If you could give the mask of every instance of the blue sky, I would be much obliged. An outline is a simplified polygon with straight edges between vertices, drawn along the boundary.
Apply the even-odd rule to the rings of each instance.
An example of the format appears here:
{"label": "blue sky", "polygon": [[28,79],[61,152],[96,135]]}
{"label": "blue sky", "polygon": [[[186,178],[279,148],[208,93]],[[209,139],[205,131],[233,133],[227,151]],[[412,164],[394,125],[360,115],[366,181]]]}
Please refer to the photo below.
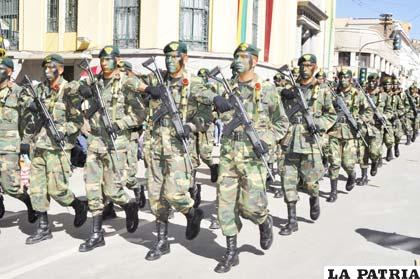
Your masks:
{"label": "blue sky", "polygon": [[415,39],[415,38],[420,39],[420,0],[336,0],[336,17],[371,18],[378,18],[380,14],[385,13],[393,14],[393,18],[397,20],[406,21],[410,22],[412,25],[412,29],[410,33],[410,38]]}

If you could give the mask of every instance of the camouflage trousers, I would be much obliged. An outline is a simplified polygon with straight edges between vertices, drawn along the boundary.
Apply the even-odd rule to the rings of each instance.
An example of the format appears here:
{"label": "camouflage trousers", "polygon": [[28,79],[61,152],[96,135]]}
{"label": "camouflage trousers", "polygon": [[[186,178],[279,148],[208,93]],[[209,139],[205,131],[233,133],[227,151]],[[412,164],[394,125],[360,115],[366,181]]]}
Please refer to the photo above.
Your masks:
{"label": "camouflage trousers", "polygon": [[339,176],[340,166],[345,170],[347,174],[352,174],[358,159],[358,141],[355,139],[342,139],[331,137],[329,139],[330,146],[329,167],[329,178],[332,180],[337,180]]}
{"label": "camouflage trousers", "polygon": [[364,136],[365,140],[367,141],[368,147],[366,147],[362,140],[359,140],[359,152],[358,152],[360,168],[363,169],[367,169],[369,166],[369,159],[373,162],[375,162],[379,160],[382,154],[382,149],[383,139],[384,137],[382,132],[378,130],[377,133],[376,132],[374,136]]}
{"label": "camouflage trousers", "polygon": [[17,197],[25,192],[21,189],[20,184],[20,169],[18,164],[19,162],[19,154],[15,153],[9,153],[5,154],[0,154],[0,183],[4,193],[9,195],[13,197]]}
{"label": "camouflage trousers", "polygon": [[400,143],[401,139],[404,134],[403,124],[401,120],[400,119],[396,119],[393,124],[393,128],[394,144],[396,145]]}
{"label": "camouflage trousers", "polygon": [[285,195],[285,202],[296,202],[299,200],[298,191],[298,184],[302,185],[304,190],[312,197],[319,196],[319,186],[318,182],[322,177],[324,173],[324,168],[322,162],[321,154],[319,153],[304,154],[289,152],[285,152],[284,158],[284,162],[281,173],[282,180],[282,185]]}
{"label": "camouflage trousers", "polygon": [[86,192],[89,208],[93,216],[101,214],[104,206],[104,197],[119,205],[125,204],[129,202],[129,195],[124,191],[123,186],[125,185],[125,181],[121,171],[124,170],[127,154],[125,151],[118,151],[119,160],[117,160],[115,151],[111,151],[110,153],[99,153],[88,150],[86,165],[84,171],[84,176]]}
{"label": "camouflage trousers", "polygon": [[383,142],[385,145],[387,149],[392,148],[395,142],[394,131],[394,129],[392,125],[387,125],[387,130],[384,129],[383,136]]}
{"label": "camouflage trousers", "polygon": [[126,186],[128,189],[132,189],[138,187],[137,184],[137,176],[136,178],[137,170],[137,165],[138,161],[137,158],[138,148],[138,144],[137,140],[130,140],[129,144],[127,147],[127,157],[126,174],[125,172],[126,180]]}
{"label": "camouflage trousers", "polygon": [[151,152],[147,157],[149,158],[147,174],[147,188],[150,207],[152,212],[159,221],[166,222],[168,219],[168,214],[171,207],[173,207],[178,211],[185,214],[190,210],[194,203],[188,191],[191,181],[191,176],[186,156],[178,153],[175,153],[171,155],[165,155],[149,150],[146,152]]}
{"label": "camouflage trousers", "polygon": [[61,205],[64,206],[69,206],[74,201],[75,196],[68,186],[69,184],[70,166],[61,150],[54,150],[36,149],[32,160],[31,169],[31,177],[30,196],[33,208],[37,211],[42,212],[48,211],[50,203],[50,196]]}
{"label": "camouflage trousers", "polygon": [[327,158],[329,157],[331,152],[330,150],[329,135],[327,134],[323,134],[321,138],[322,144],[322,150],[323,155]]}
{"label": "camouflage trousers", "polygon": [[265,184],[267,172],[261,161],[254,157],[244,157],[241,152],[231,152],[227,154],[221,154],[220,159],[220,166],[217,193],[217,203],[216,207],[218,212],[218,218],[223,235],[228,236],[233,236],[239,233],[242,227],[240,216],[251,221],[256,224],[262,224],[266,219],[268,215],[268,203],[266,193]]}
{"label": "camouflage trousers", "polygon": [[406,116],[402,118],[401,121],[404,134],[407,135],[411,136],[413,131],[413,123],[412,119],[407,116]]}
{"label": "camouflage trousers", "polygon": [[213,141],[213,137],[212,133],[209,128],[206,132],[199,132],[195,134],[194,148],[192,154],[191,153],[193,163],[196,167],[200,165],[200,160],[203,161],[209,168],[212,164],[212,157]]}

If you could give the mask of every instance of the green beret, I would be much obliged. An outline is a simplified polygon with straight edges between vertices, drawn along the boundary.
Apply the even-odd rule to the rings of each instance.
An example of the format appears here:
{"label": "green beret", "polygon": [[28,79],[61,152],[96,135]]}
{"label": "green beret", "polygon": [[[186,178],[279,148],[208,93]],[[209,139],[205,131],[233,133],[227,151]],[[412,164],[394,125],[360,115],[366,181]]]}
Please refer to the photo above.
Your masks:
{"label": "green beret", "polygon": [[393,84],[395,85],[399,85],[400,83],[400,82],[397,78],[393,78],[392,81]]}
{"label": "green beret", "polygon": [[326,73],[322,70],[320,70],[315,76],[315,78],[321,78],[319,77],[326,78]]}
{"label": "green beret", "polygon": [[187,45],[183,42],[176,41],[172,41],[164,47],[163,51],[165,54],[171,52],[176,51],[179,53],[187,54]]}
{"label": "green beret", "polygon": [[338,77],[343,76],[353,77],[352,76],[352,71],[349,69],[341,69],[338,74]]}
{"label": "green beret", "polygon": [[234,53],[234,57],[237,53],[237,52],[241,51],[250,53],[250,54],[258,57],[258,56],[260,49],[251,44],[243,43],[242,43],[235,49]]}
{"label": "green beret", "polygon": [[57,54],[52,54],[45,57],[42,63],[42,67],[44,67],[46,63],[54,62],[63,65],[64,63],[64,59],[61,55]]}
{"label": "green beret", "polygon": [[299,58],[298,63],[299,67],[303,62],[312,62],[310,63],[315,64],[317,63],[317,59],[315,55],[311,54],[305,54],[303,55]]}
{"label": "green beret", "polygon": [[14,68],[14,64],[12,59],[8,57],[3,57],[5,58],[0,58],[0,65],[4,65],[4,66],[13,70]]}
{"label": "green beret", "polygon": [[388,76],[384,77],[382,80],[382,84],[388,84],[386,83],[392,84],[392,78]]}
{"label": "green beret", "polygon": [[292,70],[292,74],[299,74],[300,73],[300,69],[298,67],[294,67]]}
{"label": "green beret", "polygon": [[133,67],[132,69],[132,64],[128,61],[123,60],[119,62],[118,67],[123,68],[125,70],[127,70],[132,71]]}
{"label": "green beret", "polygon": [[109,45],[107,46],[106,46],[102,49],[101,50],[99,54],[99,58],[108,57],[119,57],[120,55],[120,51],[118,47],[119,46]]}
{"label": "green beret", "polygon": [[379,77],[380,76],[376,73],[373,73],[369,74],[367,79],[369,80],[378,79]]}
{"label": "green beret", "polygon": [[204,78],[202,77],[207,77],[209,73],[209,70],[205,68],[202,68],[198,71],[197,76]]}

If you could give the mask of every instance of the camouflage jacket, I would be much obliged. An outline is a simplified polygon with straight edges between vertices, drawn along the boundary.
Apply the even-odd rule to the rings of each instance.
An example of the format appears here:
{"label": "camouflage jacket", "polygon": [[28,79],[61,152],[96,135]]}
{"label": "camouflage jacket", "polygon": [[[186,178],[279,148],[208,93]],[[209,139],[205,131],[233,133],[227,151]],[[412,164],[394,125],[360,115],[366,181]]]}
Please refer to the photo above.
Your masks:
{"label": "camouflage jacket", "polygon": [[[301,108],[299,99],[294,92],[292,96],[287,96],[282,92],[282,97],[284,108],[291,124],[290,125],[286,136],[282,143],[283,150],[287,153],[297,153],[302,154],[321,153],[314,138],[308,130],[308,126],[303,117],[302,111],[297,109]],[[302,86],[302,91],[306,100],[313,117],[316,125],[320,128],[322,134],[335,124],[336,115],[332,101],[332,97],[329,87],[325,85],[320,86],[316,84],[315,81],[306,87]]]}
{"label": "camouflage jacket", "polygon": [[21,144],[23,118],[24,104],[22,88],[15,84],[9,83],[9,85],[2,89],[0,89],[0,154],[9,153],[14,153],[19,152],[20,142]]}
{"label": "camouflage jacket", "polygon": [[[257,74],[254,79],[245,83],[239,83],[236,79],[231,81],[232,88],[238,87],[240,92],[239,96],[248,115],[251,120],[256,131],[260,139],[268,144],[270,150],[274,149],[276,145],[286,134],[289,123],[280,98],[274,85],[267,81],[262,80]],[[256,157],[251,143],[243,131],[243,126],[240,126],[234,130],[233,134],[222,138],[221,157],[224,154],[231,154],[239,146],[230,144],[226,141],[235,137],[235,133],[240,135],[238,141],[241,147],[238,151],[243,152],[243,157]],[[220,115],[220,118],[226,126],[235,116],[234,110],[231,110]],[[228,98],[227,94],[225,97]]]}
{"label": "camouflage jacket", "polygon": [[405,112],[405,108],[400,96],[397,94],[392,93],[387,95],[390,100],[390,104],[392,109],[392,117],[394,117],[394,119],[401,118],[404,116]]}
{"label": "camouflage jacket", "polygon": [[[364,126],[365,130],[368,129],[369,126],[374,124],[373,115],[373,111],[368,102],[363,94],[356,89],[352,87],[348,92],[341,92],[339,91],[335,94],[342,97],[348,109],[359,126]],[[332,137],[344,139],[352,139],[356,138],[356,134],[350,125],[345,116],[336,103],[336,100],[333,96],[333,104],[337,114],[337,118],[332,128],[328,130],[328,135]]]}
{"label": "camouflage jacket", "polygon": [[[117,126],[119,130],[117,138],[115,141],[115,149],[125,151],[131,138],[132,131],[142,125],[145,117],[145,110],[142,101],[139,99],[140,95],[136,93],[138,79],[129,78],[123,73],[116,73],[112,78],[107,80],[101,75],[97,76],[98,86],[106,109],[112,124]],[[102,153],[106,153],[110,150],[113,150],[112,142],[101,118],[101,112],[94,110],[97,105],[97,101],[93,96],[84,101],[87,102],[87,111],[93,110],[95,113],[89,117],[89,124],[90,134],[88,138],[88,149],[93,152]]]}
{"label": "camouflage jacket", "polygon": [[[65,148],[67,150],[72,148],[80,131],[83,121],[83,117],[79,109],[80,105],[80,99],[78,94],[79,84],[75,81],[69,83],[61,76],[59,83],[60,87],[54,90],[50,88],[47,82],[41,83],[34,88],[37,95],[44,103],[52,118],[53,119],[58,131],[64,135],[66,143]],[[60,148],[56,143],[52,135],[49,134],[42,122],[41,114],[38,111],[34,113],[30,112],[27,106],[24,114],[30,119],[24,130],[23,142],[28,143],[33,142],[36,148],[51,150],[59,150]],[[27,104],[34,100],[27,92]]]}
{"label": "camouflage jacket", "polygon": [[[370,97],[375,105],[380,114],[385,118],[388,127],[391,123],[387,120],[392,116],[392,109],[389,96],[385,93],[382,93],[379,88],[375,88],[374,90],[370,92],[366,92]],[[370,126],[369,124],[367,127],[367,133],[369,136],[373,136],[382,131],[383,128],[380,123],[379,120],[374,117],[373,116],[373,121]],[[372,109],[372,115],[374,115],[374,111]]]}
{"label": "camouflage jacket", "polygon": [[[200,115],[199,117],[198,110],[199,106],[205,106],[211,108],[215,92],[204,85],[202,78],[192,75],[186,71],[182,72],[182,77],[174,79],[170,77],[167,73],[163,71],[163,75],[165,84],[169,89],[171,93],[183,123],[191,127],[193,132],[199,131],[202,128],[197,124],[211,122],[212,114]],[[155,152],[165,155],[180,154],[184,153],[183,147],[181,142],[176,136],[176,132],[169,115],[163,116],[160,120],[153,123],[152,118],[158,109],[163,105],[160,99],[157,100],[146,97],[147,101],[146,104],[148,112],[147,116],[148,130],[145,134],[145,141],[150,141],[154,143],[151,147]],[[154,86],[157,85],[157,80],[153,75],[149,75],[146,80],[147,84]],[[190,151],[192,149],[190,144]]]}

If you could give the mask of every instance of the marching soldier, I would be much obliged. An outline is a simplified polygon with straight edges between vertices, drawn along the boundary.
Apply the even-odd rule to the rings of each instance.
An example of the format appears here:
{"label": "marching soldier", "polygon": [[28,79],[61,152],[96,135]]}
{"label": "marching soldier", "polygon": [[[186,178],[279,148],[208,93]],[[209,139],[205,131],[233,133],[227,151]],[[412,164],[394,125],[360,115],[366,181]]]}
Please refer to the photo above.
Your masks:
{"label": "marching soldier", "polygon": [[[366,185],[368,182],[367,170],[369,166],[369,158],[371,161],[371,168],[370,172],[371,176],[375,176],[381,161],[382,147],[384,135],[384,128],[380,119],[378,119],[376,115],[373,115],[373,119],[370,119],[371,123],[364,127],[362,135],[366,140],[368,144],[368,148],[361,142],[359,142],[359,160],[362,176],[357,184],[360,186]],[[392,111],[389,99],[386,93],[382,93],[379,87],[379,76],[376,74],[369,74],[367,81],[366,93],[371,98],[381,116],[384,117],[383,122],[386,123],[386,117],[391,115]]]}
{"label": "marching soldier", "polygon": [[14,64],[12,59],[5,57],[0,59],[0,220],[5,212],[2,193],[3,192],[22,201],[27,206],[28,222],[33,223],[36,221],[37,217],[32,205],[30,198],[27,192],[27,187],[21,183],[21,171],[19,168],[19,151],[22,135],[22,129],[25,124],[23,115],[25,106],[24,95],[22,88],[10,80],[14,69]]}
{"label": "marching soldier", "polygon": [[[30,194],[32,205],[38,216],[38,227],[35,233],[26,239],[26,244],[34,244],[52,237],[49,225],[47,212],[49,208],[51,197],[63,206],[71,206],[75,209],[74,227],[81,227],[87,219],[87,203],[78,199],[68,187],[71,168],[68,158],[64,152],[69,152],[72,148],[80,131],[83,121],[82,115],[78,109],[79,101],[78,91],[79,87],[77,82],[67,82],[62,76],[64,69],[64,59],[59,55],[53,54],[46,56],[42,63],[46,81],[35,86],[35,93],[40,102],[44,103],[58,130],[58,134],[52,134],[48,129],[49,124],[43,117],[41,108],[34,98],[28,97],[28,111],[23,114],[30,115],[30,123],[26,126],[20,152],[29,156],[30,152],[30,142],[34,147],[31,168],[31,179]],[[65,141],[64,151],[60,148],[59,143]]]}
{"label": "marching soldier", "polygon": [[[393,135],[391,136],[392,140],[387,138],[385,135],[385,143],[387,146],[387,155],[386,160],[389,161],[393,159],[392,152],[392,146],[389,145],[392,143],[394,147],[394,153],[395,157],[399,157],[400,153],[399,148],[399,144],[401,139],[403,135],[402,120],[405,113],[405,109],[402,101],[398,91],[399,85],[393,85],[393,81],[391,77],[385,77],[383,80],[383,86],[384,92],[390,95],[390,100],[393,113],[391,117],[390,116],[390,121],[392,125],[392,129]],[[395,87],[398,90],[394,90]]]}
{"label": "marching soldier", "polygon": [[420,96],[416,81],[410,86],[409,91],[409,93],[411,97],[413,103],[409,105],[412,106],[413,114],[412,122],[413,128],[413,132],[411,142],[415,142],[418,132],[420,124],[419,110],[420,104]]}
{"label": "marching soldier", "polygon": [[[350,191],[354,188],[356,181],[356,173],[354,169],[357,162],[359,145],[358,142],[359,134],[363,127],[370,125],[373,120],[372,108],[369,105],[365,97],[357,89],[352,86],[352,74],[351,70],[341,70],[338,74],[339,81],[337,91],[333,99],[333,103],[337,114],[337,118],[333,127],[328,130],[330,151],[329,161],[330,165],[329,170],[329,174],[331,186],[331,190],[330,197],[326,200],[329,202],[335,202],[337,198],[337,184],[340,167],[344,169],[348,176],[346,184],[346,190]],[[348,118],[342,109],[338,104],[337,98],[341,98],[353,118],[357,123],[357,127],[352,127]]]}
{"label": "marching soldier", "polygon": [[[261,249],[268,250],[273,242],[273,234],[272,230],[273,222],[267,208],[267,199],[265,189],[265,183],[267,172],[263,164],[258,158],[261,154],[266,154],[270,148],[274,148],[277,141],[283,138],[288,126],[288,122],[279,97],[274,86],[261,78],[254,72],[258,59],[258,49],[249,44],[241,43],[234,52],[234,67],[238,73],[237,77],[231,81],[233,87],[239,89],[234,91],[243,101],[243,105],[248,115],[252,120],[256,131],[261,139],[263,150],[254,150],[242,126],[238,127],[229,135],[223,136],[220,157],[220,174],[218,182],[218,217],[222,232],[226,237],[227,249],[223,258],[214,270],[219,273],[228,272],[231,267],[239,264],[237,245],[237,235],[240,231],[242,226],[240,216],[250,220],[254,223],[259,225]],[[214,103],[216,110],[221,114],[221,118],[226,124],[237,116],[231,111],[233,107],[225,96],[215,96]]]}
{"label": "marching soldier", "polygon": [[[166,71],[163,72],[164,84],[160,85],[155,77],[150,77],[148,82],[149,86],[141,88],[151,97],[148,106],[149,114],[148,129],[145,133],[144,153],[148,161],[148,167],[147,184],[150,207],[156,218],[157,239],[146,256],[146,260],[156,260],[171,251],[168,240],[168,217],[171,207],[184,214],[187,220],[186,237],[190,241],[199,235],[201,221],[203,217],[203,210],[193,207],[194,202],[188,191],[191,184],[191,168],[186,152],[191,152],[191,145],[189,145],[190,150],[185,151],[181,141],[190,138],[191,133],[196,132],[195,118],[197,111],[198,103],[210,105],[214,93],[205,87],[201,78],[196,77],[187,72],[185,68],[188,58],[186,44],[181,42],[171,42],[164,47]],[[156,113],[163,104],[161,100],[168,89],[172,95],[183,125],[184,135],[178,135],[171,117],[166,114],[160,116],[156,121],[152,121]]]}
{"label": "marching soldier", "polygon": [[400,98],[403,111],[400,115],[401,126],[403,132],[406,136],[406,145],[410,145],[411,144],[412,132],[413,134],[411,119],[414,117],[412,109],[411,109],[409,101],[407,97],[407,93],[402,90],[400,82],[395,76],[393,79],[393,88],[394,94],[397,94]]}
{"label": "marching soldier", "polygon": [[[93,217],[93,226],[91,235],[79,248],[79,252],[85,252],[101,246],[105,245],[104,234],[102,227],[104,202],[103,197],[107,198],[124,209],[126,216],[126,225],[128,233],[133,233],[138,227],[138,206],[136,202],[131,202],[129,196],[124,190],[125,180],[122,173],[126,165],[128,148],[132,130],[140,125],[143,121],[145,112],[141,104],[137,101],[135,93],[130,91],[128,84],[127,76],[117,68],[120,54],[118,47],[114,46],[106,46],[100,51],[99,56],[102,72],[97,78],[97,84],[100,92],[95,92],[103,98],[104,110],[100,109],[100,102],[97,98],[91,88],[92,84],[83,84],[80,90],[82,95],[85,99],[84,104],[86,108],[85,115],[89,122],[90,134],[88,140],[88,151],[85,169],[85,184],[89,207]],[[102,116],[107,110],[111,126],[107,126]],[[111,138],[112,133],[118,135],[113,146]]]}
{"label": "marching soldier", "polygon": [[299,58],[298,63],[300,69],[298,82],[304,97],[315,123],[309,124],[305,117],[303,107],[296,88],[287,88],[282,91],[282,99],[284,107],[290,123],[286,136],[282,141],[282,147],[285,154],[284,165],[282,169],[282,182],[285,193],[285,200],[288,210],[288,222],[280,231],[280,235],[289,235],[298,230],[296,211],[296,204],[299,199],[297,188],[299,183],[302,183],[303,187],[310,196],[310,216],[312,220],[317,220],[320,216],[319,193],[319,186],[318,182],[324,174],[324,170],[321,155],[322,149],[315,135],[326,132],[334,123],[336,117],[334,107],[332,103],[330,89],[325,85],[319,86],[314,77],[317,67],[317,60],[315,55],[310,54],[306,54]]}

